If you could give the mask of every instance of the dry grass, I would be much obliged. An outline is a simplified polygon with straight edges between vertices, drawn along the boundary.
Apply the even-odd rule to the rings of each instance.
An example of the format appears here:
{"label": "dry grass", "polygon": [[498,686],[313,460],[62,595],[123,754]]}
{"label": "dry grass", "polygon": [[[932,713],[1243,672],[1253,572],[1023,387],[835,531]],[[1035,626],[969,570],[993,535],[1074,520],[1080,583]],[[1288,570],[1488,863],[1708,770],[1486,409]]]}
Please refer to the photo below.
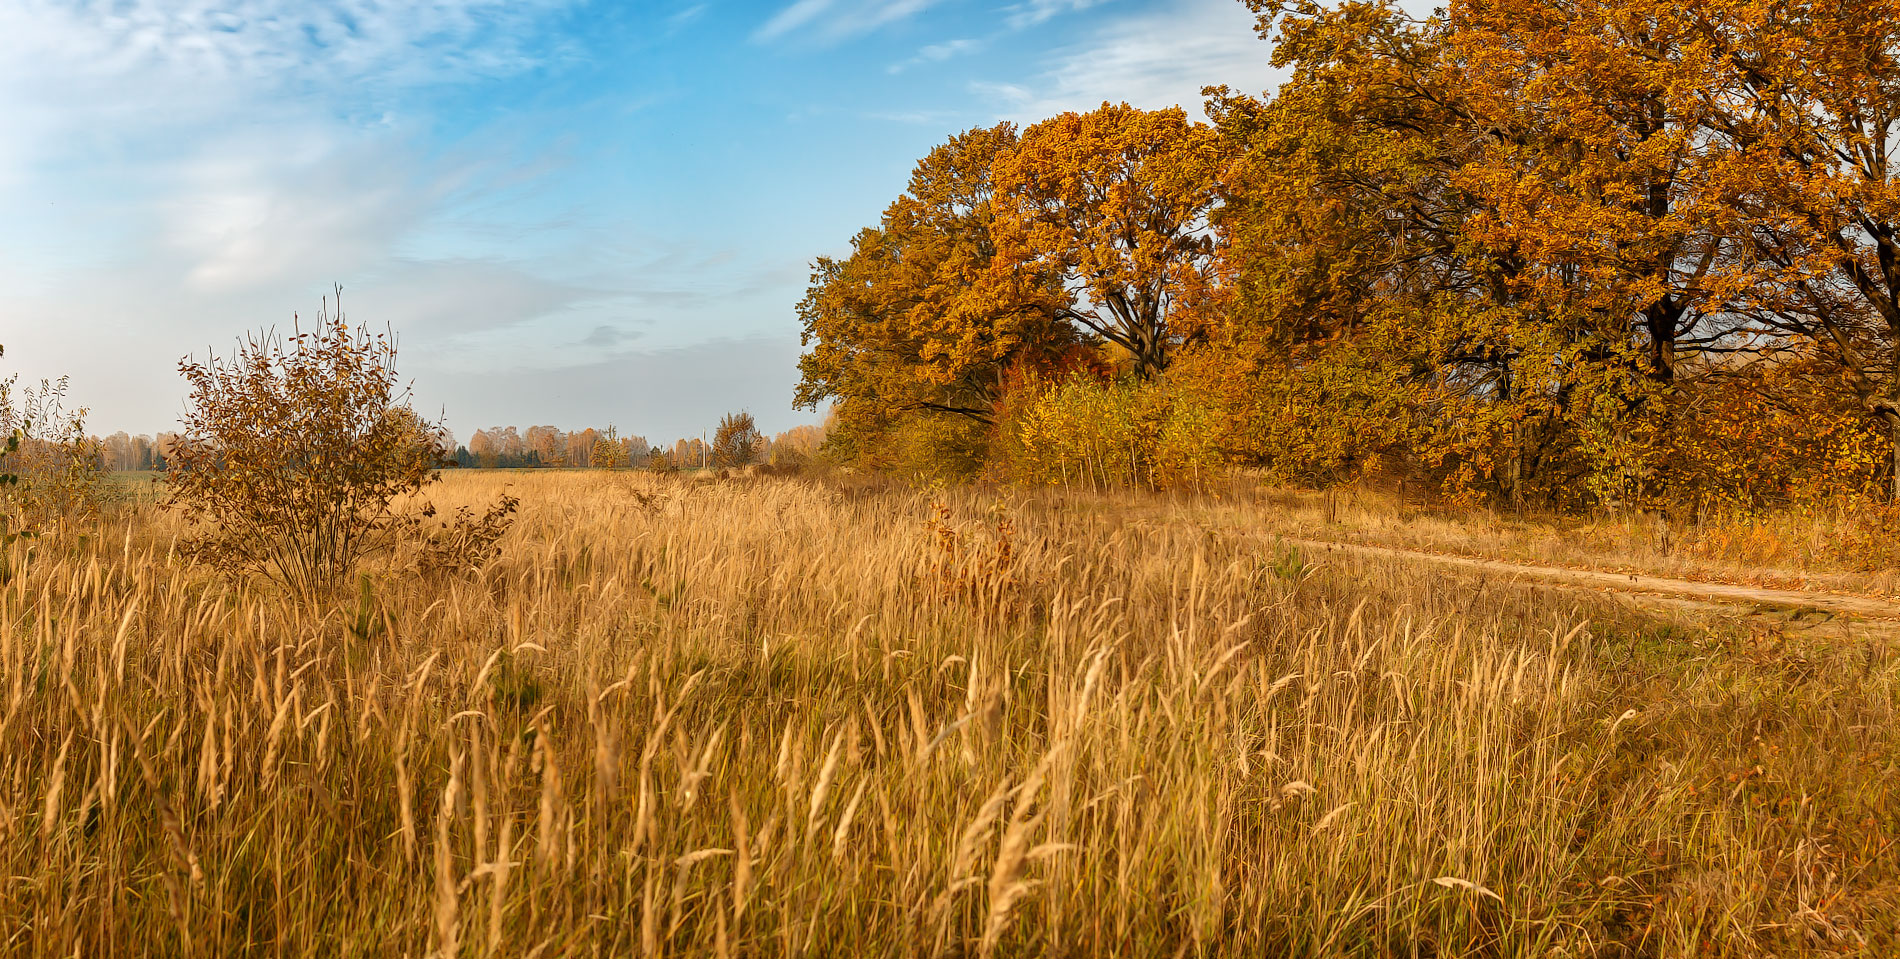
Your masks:
{"label": "dry grass", "polygon": [[1548,565],[1611,570],[1763,587],[1820,589],[1885,596],[1900,595],[1900,512],[1878,504],[1670,518],[1652,512],[1576,516],[1428,507],[1383,491],[1349,488],[1324,493],[1258,488],[1244,481],[1225,491],[1233,499],[1272,507],[1265,519],[1270,527],[1290,536],[1349,539],[1368,543]]}
{"label": "dry grass", "polygon": [[219,586],[170,555],[174,519],[132,503],[88,536],[43,540],[0,590],[0,955],[1640,956],[1894,954],[1896,940],[1896,667],[1874,642],[1760,635],[1727,625],[1671,623],[1561,594],[1502,590],[1396,564],[1317,569],[1231,528],[1272,521],[1266,507],[1046,495],[999,503],[978,492],[951,493],[940,516],[928,496],[777,482],[707,486],[572,473],[448,478],[448,504],[487,502],[509,481],[525,505],[504,557],[477,580],[424,580],[380,572],[358,602],[326,613]]}

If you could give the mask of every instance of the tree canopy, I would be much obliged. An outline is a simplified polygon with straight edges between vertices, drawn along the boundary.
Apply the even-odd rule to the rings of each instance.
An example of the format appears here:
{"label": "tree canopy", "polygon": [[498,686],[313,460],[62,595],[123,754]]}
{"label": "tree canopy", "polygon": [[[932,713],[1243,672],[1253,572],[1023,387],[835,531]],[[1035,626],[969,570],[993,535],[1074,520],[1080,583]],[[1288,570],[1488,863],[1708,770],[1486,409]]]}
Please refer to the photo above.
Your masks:
{"label": "tree canopy", "polygon": [[[966,466],[1034,477],[1165,477],[1186,461],[1253,466],[1287,479],[1325,483],[1379,472],[1420,479],[1450,497],[1578,505],[1866,495],[1865,469],[1813,470],[1812,462],[1859,463],[1870,443],[1887,449],[1877,478],[1900,497],[1900,208],[1893,154],[1900,132],[1900,0],[1846,6],[1787,0],[1724,0],[1685,6],[1642,0],[1458,0],[1422,19],[1387,1],[1245,0],[1287,81],[1263,96],[1211,87],[1206,125],[1179,111],[1116,106],[962,133],[921,162],[909,188],[842,261],[818,260],[807,299],[800,402],[838,401],[845,430],[832,435],[840,454],[874,465],[956,417]],[[1769,442],[1742,423],[1808,423],[1815,442]],[[1694,466],[1714,447],[1753,464],[1742,471]],[[1086,449],[1074,468],[1026,461]]]}

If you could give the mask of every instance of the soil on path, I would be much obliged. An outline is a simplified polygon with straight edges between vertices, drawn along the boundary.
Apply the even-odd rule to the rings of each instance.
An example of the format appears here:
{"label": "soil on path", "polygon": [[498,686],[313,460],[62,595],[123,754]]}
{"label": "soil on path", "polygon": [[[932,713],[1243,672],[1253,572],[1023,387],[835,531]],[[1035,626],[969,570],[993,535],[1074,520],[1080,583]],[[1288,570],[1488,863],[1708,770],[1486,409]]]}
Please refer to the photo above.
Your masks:
{"label": "soil on path", "polygon": [[1433,553],[1417,550],[1330,541],[1281,537],[1280,542],[1313,555],[1346,554],[1425,563],[1466,569],[1510,579],[1606,590],[1627,594],[1640,594],[1689,599],[1735,607],[1770,608],[1797,616],[1814,611],[1831,615],[1900,622],[1900,603],[1873,597],[1818,591],[1759,588],[1634,574],[1564,568]]}

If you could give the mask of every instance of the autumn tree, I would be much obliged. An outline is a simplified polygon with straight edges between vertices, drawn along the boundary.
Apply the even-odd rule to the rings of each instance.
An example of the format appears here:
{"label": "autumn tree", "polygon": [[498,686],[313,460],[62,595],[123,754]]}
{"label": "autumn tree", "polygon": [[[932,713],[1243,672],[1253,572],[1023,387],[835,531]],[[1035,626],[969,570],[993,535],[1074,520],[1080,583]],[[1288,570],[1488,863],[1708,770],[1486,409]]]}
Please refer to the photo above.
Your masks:
{"label": "autumn tree", "polygon": [[829,400],[837,400],[842,424],[836,435],[848,441],[875,438],[909,417],[953,417],[988,426],[1012,367],[1044,364],[1076,339],[1059,314],[1066,301],[1054,278],[1028,269],[997,269],[991,168],[1018,140],[1014,125],[1002,124],[963,132],[930,152],[913,171],[907,191],[886,209],[877,226],[863,230],[852,241],[852,254],[842,259],[819,257],[799,313],[804,325],[796,406],[811,408]]}
{"label": "autumn tree", "polygon": [[[1894,152],[1900,119],[1899,5],[1730,0],[1680,7],[1628,0],[1466,0],[1449,8],[1450,37],[1459,52],[1461,89],[1489,136],[1484,157],[1461,172],[1488,194],[1494,213],[1471,236],[1495,246],[1502,237],[1519,245],[1543,303],[1564,303],[1606,321],[1602,355],[1642,350],[1642,371],[1655,383],[1670,384],[1686,369],[1705,375],[1733,368],[1733,361],[1683,366],[1701,351],[1717,357],[1798,355],[1818,388],[1844,389],[1869,413],[1887,423],[1892,442],[1894,496],[1900,497],[1900,231]],[[1820,373],[1816,362],[1833,365],[1840,375]],[[1633,331],[1613,323],[1634,314]]]}
{"label": "autumn tree", "polygon": [[482,468],[493,469],[499,465],[499,456],[496,443],[487,430],[476,430],[469,439],[468,448],[470,452],[477,460]]}
{"label": "autumn tree", "polygon": [[494,427],[488,431],[489,438],[498,461],[504,463],[514,462],[517,466],[524,455],[526,448],[516,426]]}
{"label": "autumn tree", "polygon": [[598,430],[590,427],[585,429],[569,432],[566,436],[565,450],[563,454],[566,463],[577,467],[586,468],[593,465],[592,454],[602,436]]}
{"label": "autumn tree", "polygon": [[1222,140],[1210,126],[1189,122],[1179,107],[1153,111],[1106,103],[1089,113],[1066,113],[1029,127],[1012,149],[999,153],[994,164],[996,261],[990,273],[1018,282],[1027,275],[1039,289],[1055,283],[1062,293],[1050,302],[1056,316],[1125,350],[1139,376],[1152,376],[1166,367],[1171,349],[1194,332],[1183,319],[1188,307],[1212,287],[1214,236],[1208,218],[1218,199],[1216,176],[1221,160]]}
{"label": "autumn tree", "polygon": [[[594,468],[607,469],[621,469],[630,465],[626,446],[618,436],[616,428],[611,425],[605,431],[595,436],[589,456],[589,462]],[[589,433],[596,432],[590,429]]]}
{"label": "autumn tree", "polygon": [[[1413,20],[1391,4],[1312,5],[1259,5],[1262,33],[1275,38],[1275,63],[1292,76],[1265,100],[1216,89],[1209,110],[1235,158],[1222,173],[1222,203],[1215,213],[1225,290],[1223,322],[1215,332],[1202,378],[1234,414],[1228,418],[1229,447],[1285,480],[1324,483],[1349,478],[1382,453],[1425,453],[1414,422],[1445,423],[1415,414],[1428,408],[1471,407],[1466,397],[1495,395],[1515,356],[1507,340],[1494,335],[1496,297],[1486,288],[1484,263],[1469,256],[1462,230],[1477,201],[1452,180],[1472,151],[1473,139],[1454,98],[1440,93],[1444,39],[1437,23]],[[1453,450],[1471,435],[1461,428],[1458,442],[1442,435],[1433,452]]]}
{"label": "autumn tree", "polygon": [[1217,90],[1210,110],[1237,157],[1225,170],[1219,224],[1226,313],[1208,366],[1231,408],[1232,446],[1284,478],[1323,483],[1349,477],[1393,453],[1436,476],[1450,493],[1496,488],[1515,501],[1530,487],[1551,490],[1573,479],[1566,457],[1575,440],[1566,422],[1576,380],[1594,368],[1550,363],[1550,357],[1575,357],[1573,332],[1511,283],[1524,266],[1518,251],[1475,243],[1470,225],[1486,211],[1484,196],[1464,182],[1463,171],[1482,154],[1484,139],[1461,95],[1443,18],[1414,19],[1392,4],[1259,4],[1262,32],[1276,38],[1275,62],[1292,76],[1266,101]]}
{"label": "autumn tree", "polygon": [[559,428],[549,425],[530,426],[522,438],[523,445],[528,453],[532,454],[541,466],[559,466],[566,465],[565,453],[567,444],[565,435]]}
{"label": "autumn tree", "polygon": [[918,450],[924,458],[966,457],[984,441],[1000,400],[1018,378],[1087,362],[1087,343],[1107,342],[1125,351],[1135,372],[1146,377],[1166,367],[1168,352],[1194,332],[1187,318],[1213,287],[1211,212],[1220,141],[1210,127],[1189,123],[1180,109],[1149,112],[1105,105],[1099,111],[1055,117],[1019,137],[1011,124],[970,131],[931,152],[914,171],[909,190],[888,208],[878,226],[856,236],[850,258],[818,260],[802,312],[807,347],[796,403],[809,409],[830,398],[839,402],[839,423],[828,442],[860,452]]}
{"label": "autumn tree", "polygon": [[1728,308],[1734,239],[1718,230],[1725,146],[1709,135],[1708,120],[1728,67],[1704,43],[1705,10],[1643,0],[1464,0],[1448,8],[1446,52],[1456,67],[1445,78],[1482,137],[1482,148],[1458,172],[1465,187],[1484,198],[1484,209],[1466,227],[1473,242],[1514,252],[1520,266],[1509,279],[1523,299],[1604,319],[1603,354],[1629,347],[1628,361],[1642,377],[1667,385],[1698,352],[1728,338],[1733,319]]}
{"label": "autumn tree", "polygon": [[822,425],[807,424],[791,428],[773,437],[769,453],[770,461],[774,466],[800,467],[817,457],[828,430]]}
{"label": "autumn tree", "polygon": [[1622,499],[1662,496],[1646,461],[1656,454],[1638,438],[1668,426],[1644,421],[1673,415],[1669,394],[1682,377],[1706,371],[1704,359],[1734,341],[1737,321],[1728,296],[1737,259],[1709,214],[1722,151],[1706,134],[1707,96],[1722,73],[1696,37],[1698,12],[1643,0],[1463,0],[1446,8],[1437,89],[1472,136],[1473,149],[1452,172],[1450,181],[1473,201],[1460,238],[1479,263],[1490,299],[1501,307],[1493,341],[1507,344],[1511,362],[1493,382],[1510,430],[1503,480],[1514,501],[1533,477],[1573,498],[1579,493]]}
{"label": "autumn tree", "polygon": [[1634,420],[1674,409],[1661,398],[1685,372],[1698,376],[1748,335],[1734,305],[1750,273],[1709,211],[1719,204],[1724,152],[1707,134],[1708,96],[1723,75],[1695,34],[1695,15],[1631,0],[1465,0],[1422,20],[1384,2],[1329,6],[1302,2],[1252,2],[1292,78],[1265,104],[1229,95],[1215,100],[1223,131],[1244,141],[1244,157],[1230,173],[1225,225],[1236,321],[1263,332],[1298,380],[1326,367],[1360,381],[1355,403],[1379,429],[1343,429],[1340,436],[1404,445],[1454,487],[1493,486],[1517,502],[1528,488],[1559,498],[1630,483]]}
{"label": "autumn tree", "polygon": [[140,435],[131,435],[121,430],[101,439],[100,444],[104,458],[103,463],[105,469],[116,471],[132,471],[151,469],[151,437]]}
{"label": "autumn tree", "polygon": [[725,414],[715,433],[712,445],[712,455],[713,465],[723,468],[744,467],[758,461],[766,441],[758,429],[752,414],[743,412]]}
{"label": "autumn tree", "polygon": [[668,452],[673,469],[698,469],[706,467],[710,461],[710,448],[702,439],[695,437],[676,440]]}
{"label": "autumn tree", "polygon": [[1891,496],[1900,501],[1900,3],[1890,0],[1844,5],[1798,0],[1722,1],[1696,18],[1697,39],[1723,69],[1722,84],[1705,95],[1709,116],[1704,124],[1726,149],[1722,202],[1709,207],[1766,275],[1744,292],[1747,316],[1764,336],[1758,348],[1769,355],[1792,350],[1830,366],[1835,373],[1816,382],[1834,383],[1888,431]]}

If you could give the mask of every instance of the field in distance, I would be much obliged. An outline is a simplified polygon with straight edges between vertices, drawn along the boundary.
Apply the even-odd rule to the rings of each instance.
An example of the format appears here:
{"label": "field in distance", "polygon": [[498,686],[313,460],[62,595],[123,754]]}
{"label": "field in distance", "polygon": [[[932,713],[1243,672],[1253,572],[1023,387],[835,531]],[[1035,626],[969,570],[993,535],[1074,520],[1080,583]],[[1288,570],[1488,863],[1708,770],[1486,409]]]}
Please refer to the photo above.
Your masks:
{"label": "field in distance", "polygon": [[180,519],[138,495],[115,502],[97,530],[12,544],[0,590],[0,955],[1509,956],[1893,955],[1900,945],[1898,672],[1882,637],[1777,629],[1743,618],[1643,611],[1593,593],[1489,582],[1421,564],[1302,554],[1257,531],[1287,528],[1289,506],[1269,499],[855,488],[794,479],[693,483],[639,473],[451,471],[433,492],[441,506],[490,502],[505,484],[523,503],[500,559],[475,576],[427,577],[392,566],[369,571],[347,602],[309,610],[260,588],[226,588],[172,553]]}

